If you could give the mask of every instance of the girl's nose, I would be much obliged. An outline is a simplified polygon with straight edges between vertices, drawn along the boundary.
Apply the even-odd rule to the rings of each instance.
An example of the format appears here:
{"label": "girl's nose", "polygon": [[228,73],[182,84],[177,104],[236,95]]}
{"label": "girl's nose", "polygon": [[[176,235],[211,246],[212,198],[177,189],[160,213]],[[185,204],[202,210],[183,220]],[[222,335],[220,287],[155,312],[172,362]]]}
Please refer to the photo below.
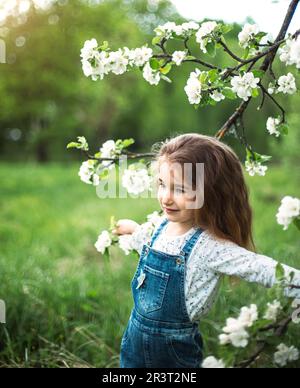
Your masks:
{"label": "girl's nose", "polygon": [[162,203],[165,205],[171,205],[169,204],[173,203],[173,197],[170,191],[169,190],[165,190],[165,191],[162,196]]}

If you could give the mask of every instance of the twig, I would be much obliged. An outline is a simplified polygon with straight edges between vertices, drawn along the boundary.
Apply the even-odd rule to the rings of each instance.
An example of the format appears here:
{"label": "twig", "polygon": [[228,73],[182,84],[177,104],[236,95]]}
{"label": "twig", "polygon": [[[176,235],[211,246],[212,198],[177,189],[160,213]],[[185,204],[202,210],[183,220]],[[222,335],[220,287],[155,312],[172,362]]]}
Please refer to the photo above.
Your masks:
{"label": "twig", "polygon": [[284,109],[276,100],[266,89],[260,82],[259,85],[261,89],[262,89],[264,97],[266,94],[274,103],[280,110],[282,114],[282,118],[281,123],[284,123],[285,121],[285,117],[286,113]]}

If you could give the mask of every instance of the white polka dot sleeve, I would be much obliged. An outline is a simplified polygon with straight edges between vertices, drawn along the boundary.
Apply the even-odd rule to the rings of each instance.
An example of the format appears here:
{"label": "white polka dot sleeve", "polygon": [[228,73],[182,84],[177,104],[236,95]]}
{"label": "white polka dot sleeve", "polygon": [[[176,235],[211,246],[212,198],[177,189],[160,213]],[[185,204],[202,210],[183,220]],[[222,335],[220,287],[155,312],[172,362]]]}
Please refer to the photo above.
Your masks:
{"label": "white polka dot sleeve", "polygon": [[[272,287],[276,281],[276,266],[279,263],[270,257],[252,252],[229,241],[222,243],[216,241],[210,255],[207,256],[206,260],[206,264],[209,269],[219,274],[224,274],[241,278],[249,282],[253,282],[261,284],[266,287]],[[293,285],[300,286],[300,271],[283,264],[286,276],[287,275],[294,271],[295,275],[293,282]],[[285,288],[285,295],[294,298],[300,298],[300,289]]]}

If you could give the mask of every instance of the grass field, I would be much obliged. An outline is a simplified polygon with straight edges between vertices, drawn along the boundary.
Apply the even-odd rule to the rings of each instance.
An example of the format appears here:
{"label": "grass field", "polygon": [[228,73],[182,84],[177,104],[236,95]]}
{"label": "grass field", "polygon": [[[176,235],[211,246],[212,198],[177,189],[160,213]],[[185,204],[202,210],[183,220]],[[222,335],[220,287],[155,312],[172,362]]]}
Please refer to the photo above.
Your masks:
{"label": "grass field", "polygon": [[[0,166],[0,216],[0,299],[5,300],[7,307],[7,325],[0,325],[0,366],[43,367],[118,367],[120,341],[133,303],[129,286],[137,263],[137,257],[124,255],[115,248],[110,263],[106,262],[93,247],[99,233],[108,227],[111,215],[121,218],[130,218],[143,223],[146,215],[159,208],[155,199],[99,199],[92,187],[81,183],[77,175],[79,164],[64,165],[6,164]],[[276,222],[275,216],[282,197],[286,195],[299,196],[300,172],[296,167],[289,166],[285,167],[271,166],[266,177],[247,177],[251,192],[251,201],[254,211],[254,227],[255,241],[259,252],[300,269],[300,246],[299,233],[294,226],[284,232]],[[225,280],[219,298],[213,310],[201,323],[201,330],[205,338],[207,355],[213,353],[216,345],[216,323],[223,323],[228,316],[236,313],[240,307],[252,303],[262,304],[267,294],[261,286],[242,283],[234,287]],[[300,348],[299,330],[290,330],[291,341]]]}

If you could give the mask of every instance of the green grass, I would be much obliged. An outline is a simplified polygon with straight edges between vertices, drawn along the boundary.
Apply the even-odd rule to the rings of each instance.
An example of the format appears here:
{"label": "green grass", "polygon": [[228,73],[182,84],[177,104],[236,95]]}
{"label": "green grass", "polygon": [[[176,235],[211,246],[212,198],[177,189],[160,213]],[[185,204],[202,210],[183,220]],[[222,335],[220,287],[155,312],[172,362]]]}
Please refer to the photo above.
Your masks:
{"label": "green grass", "polygon": [[[66,165],[52,164],[44,166],[32,164],[0,164],[1,197],[0,208],[1,219],[0,228],[0,299],[5,300],[7,307],[7,325],[0,325],[0,366],[50,367],[69,366],[118,367],[120,341],[133,303],[129,285],[137,263],[137,257],[126,256],[114,248],[110,264],[105,261],[93,246],[98,234],[109,226],[111,215],[121,218],[131,218],[143,223],[145,216],[158,208],[156,199],[98,199],[93,187],[81,183],[77,175],[79,165]],[[255,223],[254,227],[255,239],[259,252],[300,269],[300,247],[298,231],[293,226],[285,233],[274,218],[283,195],[299,196],[299,171],[295,167],[270,167],[266,177],[247,177],[251,192],[251,203],[254,209]],[[213,310],[200,324],[206,343],[206,354],[214,353],[216,333],[215,322],[223,323],[227,316],[234,314],[240,307],[254,302],[260,304],[266,299],[266,292],[263,288],[243,282],[233,287],[225,280],[218,301]],[[300,348],[300,341],[295,330],[290,331],[291,340]]]}

